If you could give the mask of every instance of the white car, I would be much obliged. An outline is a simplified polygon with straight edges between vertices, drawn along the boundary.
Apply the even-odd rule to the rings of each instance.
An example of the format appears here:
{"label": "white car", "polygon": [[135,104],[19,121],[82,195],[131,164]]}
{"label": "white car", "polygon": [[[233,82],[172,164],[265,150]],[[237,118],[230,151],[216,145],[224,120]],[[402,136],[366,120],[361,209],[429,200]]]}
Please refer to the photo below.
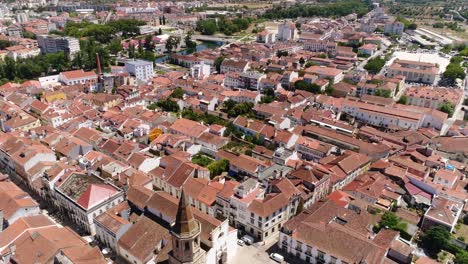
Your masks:
{"label": "white car", "polygon": [[240,246],[244,246],[245,244],[245,242],[243,240],[239,239],[237,239],[237,244]]}
{"label": "white car", "polygon": [[284,257],[281,255],[277,253],[271,253],[270,256],[271,259],[275,260],[275,261],[280,263],[284,261]]}

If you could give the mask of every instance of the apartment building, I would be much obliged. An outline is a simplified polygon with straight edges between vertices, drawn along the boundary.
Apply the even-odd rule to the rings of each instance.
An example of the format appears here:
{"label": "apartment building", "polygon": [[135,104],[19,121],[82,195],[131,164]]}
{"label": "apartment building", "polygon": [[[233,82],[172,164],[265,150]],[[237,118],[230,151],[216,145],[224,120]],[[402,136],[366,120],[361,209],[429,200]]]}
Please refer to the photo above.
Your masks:
{"label": "apartment building", "polygon": [[276,34],[272,32],[265,30],[264,31],[257,33],[256,38],[256,42],[261,43],[267,44],[271,44],[275,42],[276,40]]}
{"label": "apartment building", "polygon": [[151,81],[154,75],[153,62],[142,60],[132,60],[130,61],[126,61],[125,64],[125,71],[126,71],[137,78],[135,79],[145,82]]}
{"label": "apartment building", "polygon": [[338,69],[329,67],[321,66],[314,66],[307,68],[305,71],[306,73],[318,75],[321,78],[329,79],[333,83],[337,83],[344,79],[343,71],[342,71]]}
{"label": "apartment building", "polygon": [[37,38],[38,45],[40,49],[43,54],[52,53],[63,52],[67,54],[72,57],[80,51],[80,47],[79,40],[75,38],[69,37],[65,37],[54,35],[38,35]]}
{"label": "apartment building", "polygon": [[72,173],[65,178],[55,183],[52,192],[53,202],[59,209],[64,210],[73,221],[91,235],[96,235],[96,228],[94,219],[108,209],[124,201],[124,192],[110,183],[99,177],[94,175],[89,175],[78,173]]}
{"label": "apartment building", "polygon": [[316,161],[328,155],[337,149],[336,147],[330,144],[319,141],[308,137],[300,136],[297,140],[295,145],[295,149],[300,155],[302,159]]}
{"label": "apartment building", "polygon": [[404,251],[409,253],[404,254],[404,258],[411,259],[411,248],[405,244],[398,241],[399,236],[397,231],[383,229],[374,236],[368,229],[372,222],[370,214],[364,211],[359,214],[349,209],[340,206],[329,200],[324,202],[320,202],[312,208],[304,210],[301,214],[285,223],[281,230],[278,245],[281,251],[293,257],[306,263],[339,263],[343,264],[352,263],[367,263],[380,264],[385,263],[391,248],[404,248]]}
{"label": "apartment building", "polygon": [[411,129],[416,130],[423,126],[424,115],[401,109],[394,107],[390,107],[366,103],[353,100],[345,100],[343,103],[343,112],[355,118],[361,122],[375,126],[384,127],[396,127],[406,129]]}
{"label": "apartment building", "polygon": [[331,174],[331,178],[330,187],[331,192],[341,189],[350,183],[360,175],[364,173],[369,169],[371,162],[370,157],[366,155],[348,150],[346,150],[340,155],[330,155],[321,159],[318,163],[322,166],[318,166],[317,169],[321,169],[323,172]]}
{"label": "apartment building", "polygon": [[239,60],[229,59],[225,59],[221,64],[220,69],[220,73],[224,74],[228,72],[237,72],[239,73],[247,71],[247,70],[249,66],[249,61],[245,60]]}
{"label": "apartment building", "polygon": [[298,207],[301,193],[286,177],[281,179],[273,180],[269,182],[266,188],[262,187],[255,179],[248,179],[236,187],[233,194],[229,199],[229,208],[220,208],[220,212],[228,212],[228,215],[223,215],[229,219],[229,223],[243,232],[250,234],[257,240],[261,241],[267,238],[278,234],[283,224],[294,216]]}
{"label": "apartment building", "polygon": [[402,35],[402,34],[404,30],[404,25],[402,22],[396,21],[395,22],[387,23],[385,24],[384,28],[384,32],[385,34],[389,34]]}
{"label": "apartment building", "polygon": [[388,69],[388,71],[386,74],[387,77],[391,77],[404,76],[408,82],[418,82],[432,84],[434,83],[439,72],[439,69],[437,65],[433,63],[422,62],[396,59]]}
{"label": "apartment building", "polygon": [[294,39],[297,37],[296,28],[295,24],[293,22],[289,21],[284,21],[278,25],[278,31],[277,40],[280,41],[286,41]]}
{"label": "apartment building", "polygon": [[59,74],[59,81],[64,84],[66,85],[70,85],[83,84],[88,85],[91,87],[95,87],[97,84],[98,78],[97,74],[92,71],[85,72],[85,71],[81,69],[79,70],[78,70],[62,72]]}
{"label": "apartment building", "polygon": [[239,88],[251,90],[259,91],[260,89],[261,80],[267,77],[263,73],[251,71],[246,71],[248,72],[243,72],[239,74]]}
{"label": "apartment building", "polygon": [[258,103],[261,99],[262,95],[259,93],[245,90],[235,91],[228,90],[222,92],[221,95],[225,97],[225,101],[230,100],[232,100],[238,103],[242,103],[249,102],[254,104]]}
{"label": "apartment building", "polygon": [[305,42],[304,43],[304,49],[313,52],[326,52],[331,54],[335,54],[337,50],[337,45],[335,42],[325,41],[313,39],[314,40],[309,40]]}
{"label": "apartment building", "polygon": [[463,97],[463,91],[460,89],[455,89],[438,87],[422,86],[414,86],[406,89],[404,94],[408,100],[408,104],[427,108],[438,109],[440,105],[446,102],[453,104],[455,106],[459,104]]}

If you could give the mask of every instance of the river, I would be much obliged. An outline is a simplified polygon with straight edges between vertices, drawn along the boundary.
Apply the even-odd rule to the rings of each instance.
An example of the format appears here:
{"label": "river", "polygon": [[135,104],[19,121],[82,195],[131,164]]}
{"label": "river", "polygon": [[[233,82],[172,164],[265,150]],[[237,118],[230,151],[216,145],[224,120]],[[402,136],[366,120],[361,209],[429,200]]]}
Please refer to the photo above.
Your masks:
{"label": "river", "polygon": [[[206,42],[201,42],[201,43],[197,45],[195,50],[189,50],[185,49],[178,52],[176,53],[179,54],[185,55],[189,54],[202,51],[206,49],[214,49],[223,45],[225,43],[217,42],[208,42],[204,41]],[[168,59],[169,57],[169,55],[165,55],[161,57],[160,57],[155,60],[156,63],[162,63]]]}

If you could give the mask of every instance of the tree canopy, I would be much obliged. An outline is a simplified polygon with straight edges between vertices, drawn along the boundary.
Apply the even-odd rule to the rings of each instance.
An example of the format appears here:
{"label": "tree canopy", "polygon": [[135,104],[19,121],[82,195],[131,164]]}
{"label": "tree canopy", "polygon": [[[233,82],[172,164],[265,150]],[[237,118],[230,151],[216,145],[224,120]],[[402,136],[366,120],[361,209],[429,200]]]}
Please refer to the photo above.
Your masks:
{"label": "tree canopy", "polygon": [[64,34],[70,36],[78,38],[85,37],[89,37],[93,39],[102,43],[107,43],[113,39],[117,33],[121,33],[124,38],[138,34],[139,30],[138,26],[144,25],[145,22],[133,19],[118,19],[110,22],[106,24],[95,24],[87,21],[79,22],[69,21],[66,25],[64,30]]}
{"label": "tree canopy", "polygon": [[448,102],[445,102],[441,104],[438,108],[438,110],[443,111],[441,112],[447,113],[449,117],[453,117],[452,116],[454,112],[454,105],[452,103]]}
{"label": "tree canopy", "polygon": [[289,7],[285,7],[281,5],[278,5],[271,9],[266,12],[263,16],[268,19],[294,18],[301,17],[310,17],[319,16],[323,17],[344,16],[348,15],[355,12],[360,16],[364,15],[369,11],[370,5],[370,1],[348,0],[346,1],[340,1],[327,4],[312,5],[306,4],[296,4]]}
{"label": "tree canopy", "polygon": [[386,60],[380,57],[377,57],[375,58],[370,59],[364,67],[369,73],[375,74],[379,73],[385,64]]}
{"label": "tree canopy", "polygon": [[229,169],[229,161],[225,159],[220,159],[222,160],[215,161],[208,165],[207,168],[210,172],[210,177],[212,178],[219,175],[224,172],[227,172]]}
{"label": "tree canopy", "polygon": [[222,17],[200,20],[197,23],[196,30],[200,32],[204,35],[212,35],[218,32],[224,33],[226,35],[231,35],[240,31],[245,30],[249,27],[252,21],[252,18],[242,18],[238,17],[233,19],[229,19],[224,16],[220,16]]}
{"label": "tree canopy", "polygon": [[303,90],[317,94],[320,93],[321,89],[321,88],[319,85],[311,83],[306,82],[303,80],[299,80],[294,83],[294,88],[298,90]]}
{"label": "tree canopy", "polygon": [[426,249],[431,256],[436,256],[442,249],[446,249],[448,246],[451,236],[450,232],[444,227],[436,225],[427,230],[422,238],[421,243],[423,248]]}

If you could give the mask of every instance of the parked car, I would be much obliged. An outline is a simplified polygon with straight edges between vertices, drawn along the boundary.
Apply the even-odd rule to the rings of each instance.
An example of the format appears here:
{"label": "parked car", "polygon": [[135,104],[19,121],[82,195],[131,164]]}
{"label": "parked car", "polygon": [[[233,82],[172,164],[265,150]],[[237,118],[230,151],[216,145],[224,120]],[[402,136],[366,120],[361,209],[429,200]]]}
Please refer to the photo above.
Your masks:
{"label": "parked car", "polygon": [[254,243],[254,238],[248,235],[244,235],[242,238],[242,240],[246,243],[244,244],[251,245]]}
{"label": "parked car", "polygon": [[239,239],[237,239],[237,244],[240,246],[244,246],[245,244],[245,242],[243,240]]}
{"label": "parked car", "polygon": [[284,257],[281,255],[277,253],[271,253],[270,256],[270,258],[274,260],[275,261],[280,263],[284,261]]}

